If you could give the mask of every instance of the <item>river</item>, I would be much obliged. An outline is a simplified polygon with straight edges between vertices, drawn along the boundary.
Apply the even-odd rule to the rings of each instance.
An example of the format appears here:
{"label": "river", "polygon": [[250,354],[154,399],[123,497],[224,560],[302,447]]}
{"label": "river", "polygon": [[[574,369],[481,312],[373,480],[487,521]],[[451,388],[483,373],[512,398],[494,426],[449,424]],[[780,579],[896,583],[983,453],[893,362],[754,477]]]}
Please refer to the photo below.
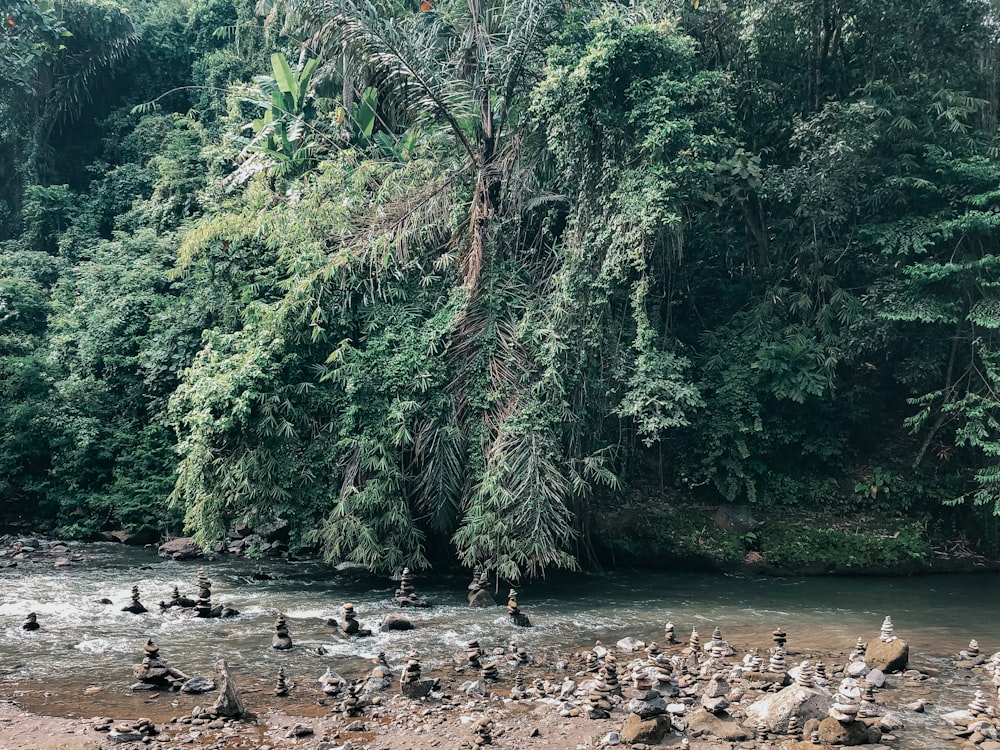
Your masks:
{"label": "river", "polygon": [[[72,546],[80,561],[55,569],[49,557],[0,571],[0,681],[8,686],[66,679],[126,693],[131,682],[130,665],[139,660],[145,639],[154,638],[164,659],[189,674],[210,674],[215,661],[223,656],[240,672],[265,684],[282,664],[290,674],[312,681],[329,666],[349,677],[361,676],[373,656],[382,651],[393,665],[414,649],[429,668],[446,666],[469,638],[476,637],[486,649],[515,640],[542,659],[600,641],[608,645],[629,634],[647,641],[661,638],[665,622],[672,621],[681,640],[696,627],[705,643],[717,625],[738,650],[771,646],[770,634],[778,625],[787,631],[789,654],[848,652],[858,638],[875,639],[885,615],[892,615],[897,635],[910,643],[912,664],[949,669],[952,656],[976,637],[987,655],[1000,648],[996,574],[905,577],[747,578],[714,574],[618,570],[605,574],[559,574],[519,588],[519,605],[535,626],[527,630],[510,626],[505,608],[471,609],[465,603],[468,576],[429,574],[416,577],[417,592],[435,605],[428,609],[406,611],[417,630],[349,640],[339,638],[324,620],[339,616],[341,604],[352,601],[363,625],[377,630],[378,619],[390,611],[394,582],[356,569],[339,570],[317,561],[254,561],[226,556],[213,561],[178,562],[158,558],[153,550],[107,544]],[[233,619],[200,620],[176,609],[161,611],[155,603],[168,598],[173,584],[193,598],[198,567],[204,567],[213,582],[213,602],[230,604],[242,613]],[[296,648],[288,654],[269,648],[274,615],[284,611]],[[135,583],[148,612],[138,616],[123,611]],[[972,691],[959,679],[955,683],[954,708],[963,708]],[[25,613],[35,611],[43,628],[35,632],[21,630]],[[255,573],[267,573],[271,580],[255,580]]]}

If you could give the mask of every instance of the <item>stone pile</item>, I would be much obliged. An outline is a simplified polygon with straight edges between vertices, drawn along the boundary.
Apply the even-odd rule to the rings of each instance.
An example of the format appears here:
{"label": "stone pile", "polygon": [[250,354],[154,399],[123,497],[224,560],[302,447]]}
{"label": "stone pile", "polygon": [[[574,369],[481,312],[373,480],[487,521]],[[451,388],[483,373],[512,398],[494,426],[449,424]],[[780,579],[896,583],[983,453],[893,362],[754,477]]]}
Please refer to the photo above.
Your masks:
{"label": "stone pile", "polygon": [[417,595],[410,570],[404,567],[400,577],[399,585],[394,594],[393,602],[396,607],[425,607],[429,604]]}
{"label": "stone pile", "polygon": [[198,569],[196,586],[198,593],[194,608],[198,617],[203,618],[209,618],[212,616],[211,593],[212,582],[207,576],[203,568]]}
{"label": "stone pile", "polygon": [[959,655],[962,660],[974,660],[980,656],[980,650],[978,642],[976,639],[971,639],[967,648],[963,650],[961,650]]}
{"label": "stone pile", "polygon": [[185,608],[193,608],[196,602],[188,597],[184,596],[180,593],[178,585],[174,584],[172,588],[170,598],[167,602],[162,601],[158,603],[161,609],[166,609],[174,607]]}
{"label": "stone pile", "polygon": [[293,648],[293,644],[284,614],[279,612],[276,617],[272,639],[271,648],[278,650],[288,650]]}
{"label": "stone pile", "polygon": [[179,689],[190,677],[176,669],[169,667],[160,659],[158,647],[152,639],[148,639],[143,648],[144,655],[142,661],[132,667],[132,675],[138,682],[132,685],[132,690],[139,690],[162,687],[161,688]]}
{"label": "stone pile", "polygon": [[639,691],[637,696],[628,702],[627,709],[629,713],[620,732],[621,740],[627,744],[657,744],[662,741],[671,728],[671,720],[667,712],[667,704],[656,690]]}
{"label": "stone pile", "polygon": [[890,616],[887,615],[884,620],[880,630],[880,639],[882,642],[889,643],[896,639],[894,632],[894,626]]}
{"label": "stone pile", "polygon": [[494,602],[488,590],[489,578],[488,571],[474,571],[472,582],[468,586],[468,594],[467,599],[469,606],[493,606]]}
{"label": "stone pile", "polygon": [[485,683],[496,682],[499,678],[497,666],[494,661],[487,661],[489,662],[482,663],[480,671],[481,678]]}
{"label": "stone pile", "polygon": [[280,666],[278,672],[276,684],[274,690],[274,695],[278,697],[284,697],[288,695],[290,691],[289,685],[286,680],[286,676],[284,666]]}
{"label": "stone pile", "polygon": [[701,704],[704,709],[710,713],[714,714],[718,714],[727,709],[730,703],[727,697],[729,692],[730,687],[725,678],[721,672],[714,675],[709,681],[701,698]]}
{"label": "stone pile", "polygon": [[474,745],[479,746],[488,745],[492,743],[492,722],[488,717],[483,717],[476,722],[473,726]]}
{"label": "stone pile", "polygon": [[159,735],[159,731],[151,720],[147,718],[141,718],[132,723],[120,723],[109,729],[108,738],[114,743],[122,744],[133,742],[149,742],[149,738]]}
{"label": "stone pile", "polygon": [[26,614],[25,622],[22,625],[22,629],[29,631],[39,630],[40,626],[37,620],[37,614],[33,612]]}
{"label": "stone pile", "polygon": [[427,696],[434,686],[434,680],[421,679],[421,669],[418,659],[413,655],[407,662],[400,677],[400,689],[403,694],[411,698],[417,699]]}
{"label": "stone pile", "polygon": [[123,607],[121,611],[125,612],[129,612],[133,614],[141,614],[147,612],[146,608],[141,604],[139,588],[138,584],[133,584],[131,591],[131,601],[127,606]]}
{"label": "stone pile", "polygon": [[522,671],[518,670],[515,674],[510,692],[510,696],[511,700],[522,700],[525,696],[525,684]]}
{"label": "stone pile", "polygon": [[887,673],[904,671],[907,667],[909,651],[908,643],[894,635],[894,626],[890,616],[886,616],[881,626],[879,639],[868,644],[863,657],[865,664],[871,669]]}
{"label": "stone pile", "polygon": [[512,624],[518,627],[531,627],[530,619],[520,611],[517,601],[517,594],[516,590],[512,588],[509,592],[508,597],[508,602],[507,606],[510,619]]}
{"label": "stone pile", "polygon": [[356,687],[352,685],[347,688],[346,693],[338,708],[343,718],[348,719],[357,717],[362,713]]}
{"label": "stone pile", "polygon": [[778,627],[772,634],[772,639],[775,648],[780,647],[784,650],[787,640],[787,634],[782,627]]}
{"label": "stone pile", "polygon": [[605,719],[610,718],[610,712],[612,707],[611,696],[611,691],[604,678],[603,673],[599,673],[597,677],[591,681],[588,693],[587,700],[586,712],[589,718],[594,719]]}
{"label": "stone pile", "polygon": [[372,635],[371,630],[361,628],[354,607],[352,603],[345,603],[342,608],[342,614],[343,618],[339,625],[340,631],[344,634],[350,636],[363,637]]}
{"label": "stone pile", "polygon": [[347,680],[330,668],[328,667],[324,673],[318,680],[321,686],[321,690],[328,696],[338,696],[347,686]]}
{"label": "stone pile", "polygon": [[669,645],[676,644],[677,642],[675,635],[675,625],[671,622],[667,622],[665,626],[664,635],[664,642]]}

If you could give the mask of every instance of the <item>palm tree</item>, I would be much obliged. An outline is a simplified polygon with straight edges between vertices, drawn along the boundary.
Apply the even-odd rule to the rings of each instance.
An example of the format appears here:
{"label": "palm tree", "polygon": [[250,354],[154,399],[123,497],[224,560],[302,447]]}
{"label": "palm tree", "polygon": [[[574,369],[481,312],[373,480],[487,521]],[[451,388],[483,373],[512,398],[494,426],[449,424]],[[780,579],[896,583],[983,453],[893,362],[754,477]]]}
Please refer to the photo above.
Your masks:
{"label": "palm tree", "polygon": [[[575,564],[566,550],[573,537],[573,518],[567,503],[571,485],[562,468],[559,423],[532,386],[534,376],[529,344],[520,333],[521,323],[538,301],[555,264],[527,228],[536,224],[528,216],[542,204],[533,169],[522,154],[528,132],[523,115],[525,94],[537,80],[542,50],[559,8],[553,0],[467,0],[420,12],[386,8],[367,0],[292,0],[291,10],[297,13],[320,54],[347,52],[342,58],[353,63],[343,74],[377,87],[382,105],[409,122],[433,120],[452,141],[454,158],[442,169],[439,181],[400,201],[401,211],[387,211],[366,232],[392,242],[398,254],[407,254],[414,235],[408,228],[434,226],[436,265],[451,267],[464,294],[462,306],[451,319],[449,407],[446,416],[427,417],[418,425],[410,469],[415,475],[415,502],[440,530],[449,532],[463,564],[486,567],[509,578],[542,572],[546,566]],[[444,212],[439,196],[448,195]]]}

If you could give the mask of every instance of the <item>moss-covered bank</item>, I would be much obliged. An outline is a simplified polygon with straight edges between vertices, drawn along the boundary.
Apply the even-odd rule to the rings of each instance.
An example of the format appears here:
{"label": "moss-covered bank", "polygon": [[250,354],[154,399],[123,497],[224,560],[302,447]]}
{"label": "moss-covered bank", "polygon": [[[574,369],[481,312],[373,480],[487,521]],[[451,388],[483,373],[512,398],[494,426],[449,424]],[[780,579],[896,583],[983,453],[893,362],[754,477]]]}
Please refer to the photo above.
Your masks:
{"label": "moss-covered bank", "polygon": [[603,563],[611,565],[639,565],[647,567],[677,567],[775,575],[858,574],[909,574],[927,572],[997,570],[1000,564],[970,549],[961,539],[951,538],[940,524],[912,518],[777,513],[762,515],[744,506],[678,504],[652,506],[638,502],[601,515],[597,522],[597,554]]}

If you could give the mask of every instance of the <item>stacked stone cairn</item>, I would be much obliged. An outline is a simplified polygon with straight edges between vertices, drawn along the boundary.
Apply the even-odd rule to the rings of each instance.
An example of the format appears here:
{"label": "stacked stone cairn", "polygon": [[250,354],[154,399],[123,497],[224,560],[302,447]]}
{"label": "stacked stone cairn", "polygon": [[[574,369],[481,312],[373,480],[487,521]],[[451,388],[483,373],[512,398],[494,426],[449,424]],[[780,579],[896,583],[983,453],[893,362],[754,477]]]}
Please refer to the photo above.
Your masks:
{"label": "stacked stone cairn", "polygon": [[593,650],[585,652],[584,672],[595,674],[601,669],[601,661],[597,654]]}
{"label": "stacked stone cairn", "polygon": [[290,650],[293,646],[288,627],[284,614],[279,612],[276,617],[272,639],[271,648],[278,650]]}
{"label": "stacked stone cairn", "polygon": [[347,719],[356,717],[361,715],[361,710],[359,698],[357,694],[357,688],[352,685],[347,688],[345,696],[338,708],[343,718]]}
{"label": "stacked stone cairn", "polygon": [[788,720],[786,734],[795,737],[799,736],[801,732],[798,716],[793,713]]}
{"label": "stacked stone cairn", "polygon": [[590,683],[587,700],[588,704],[585,709],[588,717],[592,719],[605,719],[610,718],[610,713],[612,706],[611,698],[612,690],[608,685],[604,676],[603,668]]}
{"label": "stacked stone cairn", "polygon": [[518,627],[532,627],[529,618],[520,611],[517,601],[517,594],[516,590],[512,588],[509,592],[508,597],[508,614],[512,624]]}
{"label": "stacked stone cairn", "polygon": [[476,722],[473,727],[474,744],[480,747],[486,745],[492,744],[492,737],[491,733],[492,727],[492,722],[488,717],[483,717]]}
{"label": "stacked stone cairn", "polygon": [[814,680],[816,684],[822,686],[829,682],[825,663],[821,660],[816,662],[815,672],[815,676]]}
{"label": "stacked stone cairn", "polygon": [[409,569],[404,567],[401,574],[399,585],[394,594],[393,603],[399,607],[425,607],[429,604],[421,599],[416,593],[412,579],[412,575]]}
{"label": "stacked stone cairn", "polygon": [[172,587],[170,599],[166,602],[160,601],[159,605],[161,609],[166,609],[174,607],[185,608],[193,608],[196,602],[188,597],[184,596],[180,593],[178,585],[174,584]]}
{"label": "stacked stone cairn", "polygon": [[141,614],[147,612],[146,608],[141,604],[139,588],[138,584],[133,584],[131,591],[131,601],[127,606],[123,607],[121,611],[125,612],[129,612],[133,614]]}
{"label": "stacked stone cairn", "polygon": [[379,692],[388,688],[391,686],[391,670],[387,662],[384,652],[381,652],[372,660],[373,666],[367,677],[363,690],[366,693]]}
{"label": "stacked stone cairn", "polygon": [[967,648],[960,651],[956,665],[963,668],[969,668],[979,666],[983,664],[987,661],[986,656],[980,652],[980,648],[977,639],[971,639]]}
{"label": "stacked stone cairn", "polygon": [[868,644],[863,659],[868,669],[877,669],[885,673],[898,672],[905,670],[908,662],[909,648],[907,643],[894,635],[894,626],[890,616],[886,616],[881,626],[879,639]]}
{"label": "stacked stone cairn", "polygon": [[620,734],[623,741],[628,744],[639,742],[657,744],[664,738],[671,727],[671,720],[667,713],[667,705],[658,691],[653,690],[639,692],[637,696],[628,702],[627,707],[629,712]]}
{"label": "stacked stone cairn", "polygon": [[465,651],[466,667],[471,671],[478,672],[482,670],[481,658],[484,653],[477,639],[472,639],[467,642]]}
{"label": "stacked stone cairn", "polygon": [[897,639],[894,633],[894,626],[891,617],[887,615],[884,620],[880,629],[880,640],[885,643],[889,643]]}
{"label": "stacked stone cairn", "polygon": [[727,697],[730,687],[723,674],[720,672],[713,675],[709,681],[701,698],[701,704],[704,709],[710,713],[715,714],[721,714],[729,705],[729,701]]}
{"label": "stacked stone cairn", "polygon": [[733,656],[735,651],[731,644],[723,639],[720,627],[717,626],[714,630],[712,635],[712,639],[704,646],[704,650],[712,654],[712,658],[717,659]]}
{"label": "stacked stone cairn", "polygon": [[618,676],[617,663],[614,657],[609,653],[605,658],[605,663],[599,673],[604,679],[609,689],[612,694],[621,695],[622,690]]}
{"label": "stacked stone cairn", "polygon": [[776,676],[780,676],[783,683],[787,673],[786,658],[786,654],[785,650],[782,646],[778,645],[772,650],[768,666],[768,672]]}
{"label": "stacked stone cairn", "polygon": [[283,664],[279,669],[276,684],[274,690],[274,695],[278,697],[286,697],[289,693],[290,689],[286,680],[286,676]]}
{"label": "stacked stone cairn", "polygon": [[364,637],[371,636],[372,632],[368,629],[362,629],[358,620],[355,609],[352,603],[345,603],[342,608],[342,620],[339,624],[339,628],[342,633],[349,636]]}
{"label": "stacked stone cairn", "polygon": [[856,681],[849,678],[843,680],[829,712],[831,717],[842,723],[847,723],[855,720],[859,712],[859,702],[861,695],[861,690]]}
{"label": "stacked stone cairn", "polygon": [[211,591],[212,582],[207,576],[203,568],[198,569],[196,586],[198,593],[194,608],[197,616],[201,618],[212,618]]}
{"label": "stacked stone cairn", "polygon": [[796,679],[796,685],[800,687],[810,689],[815,686],[815,670],[810,661],[806,660],[801,662]]}
{"label": "stacked stone cairn", "polygon": [[960,651],[960,657],[964,660],[973,660],[980,656],[980,648],[977,639],[971,639],[966,649]]}
{"label": "stacked stone cairn", "polygon": [[984,692],[980,690],[977,690],[973,699],[968,706],[969,712],[975,717],[979,717],[984,715],[988,716],[992,713],[988,701]]}
{"label": "stacked stone cairn", "polygon": [[873,718],[877,716],[877,711],[875,703],[874,686],[870,681],[864,679],[858,716],[861,718]]}
{"label": "stacked stone cairn", "polygon": [[474,571],[472,582],[468,586],[468,594],[467,599],[469,606],[492,606],[494,602],[491,597],[488,590],[489,577],[488,571]]}
{"label": "stacked stone cairn", "polygon": [[22,625],[22,629],[29,631],[33,631],[37,630],[41,627],[37,621],[37,614],[33,612],[26,614],[25,622]]}
{"label": "stacked stone cairn", "polygon": [[787,640],[787,634],[782,627],[778,627],[772,634],[772,640],[775,647],[781,647],[784,651]]}
{"label": "stacked stone cairn", "polygon": [[675,625],[671,622],[667,622],[665,626],[664,637],[664,642],[669,645],[676,644],[677,642],[675,635]]}
{"label": "stacked stone cairn", "polygon": [[323,675],[318,678],[322,691],[329,696],[338,696],[347,686],[347,680],[330,668],[327,668]]}
{"label": "stacked stone cairn", "polygon": [[497,665],[493,660],[482,663],[480,671],[480,675],[485,684],[498,681],[499,678]]}
{"label": "stacked stone cairn", "polygon": [[400,688],[402,693],[408,697],[418,699],[426,696],[434,688],[434,680],[421,679],[421,669],[420,664],[415,654],[412,654],[408,660],[404,668],[400,677]]}
{"label": "stacked stone cairn", "polygon": [[133,690],[148,688],[146,686],[177,689],[190,678],[178,670],[169,667],[159,658],[159,648],[152,639],[148,639],[143,648],[144,655],[141,663],[133,665],[132,669],[133,677],[139,682],[132,686]]}
{"label": "stacked stone cairn", "polygon": [[517,647],[513,653],[513,660],[516,665],[521,666],[531,665],[532,659],[525,647]]}
{"label": "stacked stone cairn", "polygon": [[687,652],[698,653],[701,647],[700,637],[696,628],[693,628],[688,642]]}
{"label": "stacked stone cairn", "polygon": [[525,684],[522,670],[518,670],[515,674],[510,692],[510,696],[511,700],[522,700],[525,696]]}
{"label": "stacked stone cairn", "polygon": [[859,636],[855,645],[848,657],[850,661],[863,661],[865,657],[866,647],[862,637]]}

